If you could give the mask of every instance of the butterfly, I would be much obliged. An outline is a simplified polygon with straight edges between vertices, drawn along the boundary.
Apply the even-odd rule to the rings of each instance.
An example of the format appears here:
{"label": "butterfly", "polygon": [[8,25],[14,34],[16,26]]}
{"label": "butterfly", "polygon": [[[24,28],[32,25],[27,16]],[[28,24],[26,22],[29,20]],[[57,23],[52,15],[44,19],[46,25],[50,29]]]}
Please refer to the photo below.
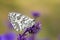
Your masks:
{"label": "butterfly", "polygon": [[16,31],[20,31],[24,30],[24,31],[28,28],[33,26],[35,23],[35,19],[33,19],[20,13],[16,12],[9,12],[8,17],[9,22],[10,22],[15,30]]}

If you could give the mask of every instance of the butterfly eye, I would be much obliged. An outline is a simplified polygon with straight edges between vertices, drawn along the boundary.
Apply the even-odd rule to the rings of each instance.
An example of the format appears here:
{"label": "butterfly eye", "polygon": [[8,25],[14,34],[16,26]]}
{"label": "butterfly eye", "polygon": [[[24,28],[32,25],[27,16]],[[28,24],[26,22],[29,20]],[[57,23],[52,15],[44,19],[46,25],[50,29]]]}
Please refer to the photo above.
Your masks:
{"label": "butterfly eye", "polygon": [[9,14],[9,18],[11,19],[9,19],[11,23],[13,26],[13,27],[16,31],[20,31],[24,30],[24,31],[28,28],[33,26],[35,23],[36,22],[32,20],[35,20],[29,17],[16,12],[12,12],[10,13]]}

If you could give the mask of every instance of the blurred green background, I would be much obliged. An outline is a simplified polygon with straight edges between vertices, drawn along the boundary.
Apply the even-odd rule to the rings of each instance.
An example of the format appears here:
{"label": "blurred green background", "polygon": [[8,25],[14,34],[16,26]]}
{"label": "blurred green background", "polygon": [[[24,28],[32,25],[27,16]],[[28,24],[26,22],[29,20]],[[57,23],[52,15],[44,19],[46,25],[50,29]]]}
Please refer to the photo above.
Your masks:
{"label": "blurred green background", "polygon": [[32,11],[39,11],[41,15],[38,19],[40,20],[42,24],[42,28],[39,34],[38,33],[39,36],[38,37],[42,38],[43,37],[47,37],[45,36],[52,38],[52,40],[57,40],[57,36],[60,35],[60,0],[0,0],[0,34],[6,33],[5,32],[9,29],[5,26],[8,26],[4,24],[7,24],[5,23],[8,19],[8,13],[13,11],[23,13],[24,15],[28,15],[28,16],[32,17],[31,14]]}

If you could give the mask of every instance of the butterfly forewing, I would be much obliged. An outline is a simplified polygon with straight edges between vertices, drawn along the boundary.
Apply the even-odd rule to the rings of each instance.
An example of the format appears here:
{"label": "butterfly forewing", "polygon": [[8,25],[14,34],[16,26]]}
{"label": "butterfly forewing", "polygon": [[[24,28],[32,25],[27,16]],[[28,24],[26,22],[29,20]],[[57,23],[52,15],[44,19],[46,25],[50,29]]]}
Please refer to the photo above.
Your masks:
{"label": "butterfly forewing", "polygon": [[13,27],[16,31],[20,31],[25,30],[30,27],[32,27],[35,23],[34,19],[30,18],[30,17],[23,15],[20,13],[15,12],[11,12],[8,14],[8,18],[11,23],[13,26]]}

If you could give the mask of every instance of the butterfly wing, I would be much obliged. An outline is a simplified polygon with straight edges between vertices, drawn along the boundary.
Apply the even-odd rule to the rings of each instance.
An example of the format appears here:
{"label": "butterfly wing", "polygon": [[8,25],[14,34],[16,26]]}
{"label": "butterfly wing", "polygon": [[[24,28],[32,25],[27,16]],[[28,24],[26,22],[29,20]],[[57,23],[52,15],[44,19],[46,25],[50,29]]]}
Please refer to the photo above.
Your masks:
{"label": "butterfly wing", "polygon": [[35,23],[34,19],[31,18],[27,16],[23,15],[20,13],[14,12],[10,12],[8,15],[8,19],[11,23],[13,26],[13,27],[16,31],[20,31],[25,30],[30,27],[32,27]]}

